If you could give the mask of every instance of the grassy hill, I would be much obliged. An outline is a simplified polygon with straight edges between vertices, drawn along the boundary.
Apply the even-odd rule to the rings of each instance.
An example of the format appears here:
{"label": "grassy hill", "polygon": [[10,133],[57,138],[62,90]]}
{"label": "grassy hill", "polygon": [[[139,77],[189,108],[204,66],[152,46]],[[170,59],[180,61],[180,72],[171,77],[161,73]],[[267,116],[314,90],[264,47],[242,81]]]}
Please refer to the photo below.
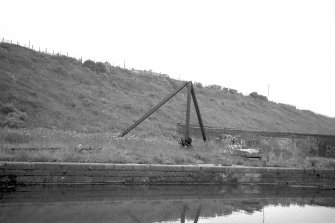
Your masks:
{"label": "grassy hill", "polygon": [[[75,59],[62,56],[54,56],[41,53],[19,46],[0,43],[0,96],[1,114],[0,121],[3,125],[11,125],[15,127],[24,126],[30,128],[41,127],[64,130],[74,130],[78,132],[120,132],[127,127],[182,83],[165,75],[159,75],[137,72],[91,61],[83,64]],[[260,130],[328,134],[335,134],[335,119],[316,114],[310,111],[299,110],[292,106],[270,102],[256,94],[245,96],[234,91],[215,86],[203,87],[197,83],[196,90],[202,115],[205,125],[252,130]],[[185,89],[135,129],[133,131],[154,135],[170,135],[176,128],[176,122],[185,122],[186,98],[186,90]],[[192,106],[191,122],[197,123],[194,107]]]}

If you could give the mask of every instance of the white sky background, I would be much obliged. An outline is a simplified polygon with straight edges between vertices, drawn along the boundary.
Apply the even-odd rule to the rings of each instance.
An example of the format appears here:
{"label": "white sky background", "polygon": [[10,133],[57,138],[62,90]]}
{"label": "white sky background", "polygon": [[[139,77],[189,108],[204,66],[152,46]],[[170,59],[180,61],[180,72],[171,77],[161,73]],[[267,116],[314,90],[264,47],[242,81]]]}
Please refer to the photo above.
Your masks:
{"label": "white sky background", "polygon": [[270,100],[294,105],[301,109],[306,109],[335,118],[335,0],[233,0],[204,1],[160,0],[80,1],[59,0],[55,1],[36,1],[0,0],[0,37],[26,44],[30,41],[37,48],[59,51],[63,53],[97,61],[108,61],[112,64],[122,66],[125,58],[127,68],[144,69],[167,74],[172,78],[201,82],[206,85],[215,84],[230,88],[236,89],[244,94],[255,91],[266,96],[270,84]]}

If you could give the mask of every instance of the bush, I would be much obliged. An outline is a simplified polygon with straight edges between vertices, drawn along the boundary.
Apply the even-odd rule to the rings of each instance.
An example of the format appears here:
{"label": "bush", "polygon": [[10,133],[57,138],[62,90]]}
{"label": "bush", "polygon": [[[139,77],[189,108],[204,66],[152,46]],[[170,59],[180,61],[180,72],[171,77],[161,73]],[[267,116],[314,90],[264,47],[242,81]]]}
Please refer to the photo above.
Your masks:
{"label": "bush", "polygon": [[254,98],[257,99],[264,101],[268,101],[267,97],[259,94],[257,92],[253,92],[248,95]]}
{"label": "bush", "polygon": [[97,62],[95,65],[96,72],[97,71],[103,73],[107,72],[106,71],[106,68],[104,64],[101,62]]}
{"label": "bush", "polygon": [[221,86],[217,85],[208,85],[210,86],[206,86],[206,88],[211,89],[218,91],[219,91],[223,88]]}
{"label": "bush", "polygon": [[84,67],[87,67],[93,71],[104,73],[107,71],[106,68],[105,64],[101,62],[97,62],[95,63],[94,61],[90,60],[86,60],[83,64]]}
{"label": "bush", "polygon": [[194,86],[197,88],[203,88],[203,85],[199,82],[194,82]]}
{"label": "bush", "polygon": [[87,67],[93,70],[95,67],[95,62],[91,60],[86,60],[83,64],[84,67]]}
{"label": "bush", "polygon": [[27,114],[24,112],[22,112],[15,108],[13,104],[9,103],[5,104],[4,105],[0,103],[0,127],[19,128],[25,127],[25,122],[27,118]]}
{"label": "bush", "polygon": [[6,118],[0,117],[0,126],[3,127],[16,128],[20,128],[25,127],[25,123],[23,121],[16,119],[12,117],[4,117]]}
{"label": "bush", "polygon": [[3,115],[7,115],[14,112],[15,110],[14,106],[11,104],[6,104],[4,105],[0,104],[0,114]]}

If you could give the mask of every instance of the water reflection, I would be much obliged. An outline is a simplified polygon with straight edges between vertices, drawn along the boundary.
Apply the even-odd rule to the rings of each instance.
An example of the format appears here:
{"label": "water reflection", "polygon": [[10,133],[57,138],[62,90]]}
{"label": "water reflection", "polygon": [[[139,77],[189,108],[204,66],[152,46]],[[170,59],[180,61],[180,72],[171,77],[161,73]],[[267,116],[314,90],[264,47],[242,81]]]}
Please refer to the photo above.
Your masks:
{"label": "water reflection", "polygon": [[[189,209],[187,205],[183,205],[182,211],[181,214],[181,218],[180,222],[183,223],[185,223],[186,215],[186,211]],[[199,206],[196,213],[194,220],[194,223],[197,223],[200,215],[201,209],[201,205],[199,205]]]}
{"label": "water reflection", "polygon": [[[330,223],[334,222],[335,213],[333,208],[307,205],[305,206],[290,205],[289,207],[277,206],[264,207],[264,212],[255,212],[251,214],[243,212],[235,212],[229,215],[222,216],[218,216],[206,218],[200,218],[199,222],[204,223],[209,223],[226,222],[233,223],[237,222],[260,223],[269,223],[267,222],[276,223],[280,223],[285,222],[290,223],[290,222],[299,223],[307,223],[311,222],[320,223],[318,222],[326,223]],[[169,223],[179,223],[179,221],[169,221]],[[193,222],[191,219],[184,222]]]}
{"label": "water reflection", "polygon": [[335,190],[322,190],[314,188],[271,187],[251,186],[221,187],[208,186],[202,187],[197,186],[191,187],[137,187],[115,186],[64,186],[40,187],[19,187],[12,191],[1,191],[0,222],[116,222],[120,223],[131,222],[137,223],[164,222],[212,222],[309,222],[332,222],[335,217]]}

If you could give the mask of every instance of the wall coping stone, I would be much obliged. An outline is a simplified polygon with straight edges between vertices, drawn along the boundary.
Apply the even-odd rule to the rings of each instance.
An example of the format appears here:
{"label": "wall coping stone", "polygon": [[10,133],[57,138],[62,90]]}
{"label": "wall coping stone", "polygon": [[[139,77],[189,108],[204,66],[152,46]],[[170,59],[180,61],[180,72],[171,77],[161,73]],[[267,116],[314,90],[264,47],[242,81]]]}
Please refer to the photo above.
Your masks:
{"label": "wall coping stone", "polygon": [[0,161],[0,169],[25,169],[29,170],[36,169],[50,169],[57,170],[55,169],[64,170],[70,169],[91,170],[129,170],[160,171],[189,171],[193,172],[204,171],[220,172],[224,170],[234,170],[234,172],[283,172],[306,173],[306,172],[313,173],[322,173],[326,172],[335,174],[335,169],[324,169],[302,168],[278,167],[261,167],[239,166],[235,165],[229,166],[201,165],[173,165],[151,164],[122,164],[100,163],[86,163],[64,162],[14,162]]}

